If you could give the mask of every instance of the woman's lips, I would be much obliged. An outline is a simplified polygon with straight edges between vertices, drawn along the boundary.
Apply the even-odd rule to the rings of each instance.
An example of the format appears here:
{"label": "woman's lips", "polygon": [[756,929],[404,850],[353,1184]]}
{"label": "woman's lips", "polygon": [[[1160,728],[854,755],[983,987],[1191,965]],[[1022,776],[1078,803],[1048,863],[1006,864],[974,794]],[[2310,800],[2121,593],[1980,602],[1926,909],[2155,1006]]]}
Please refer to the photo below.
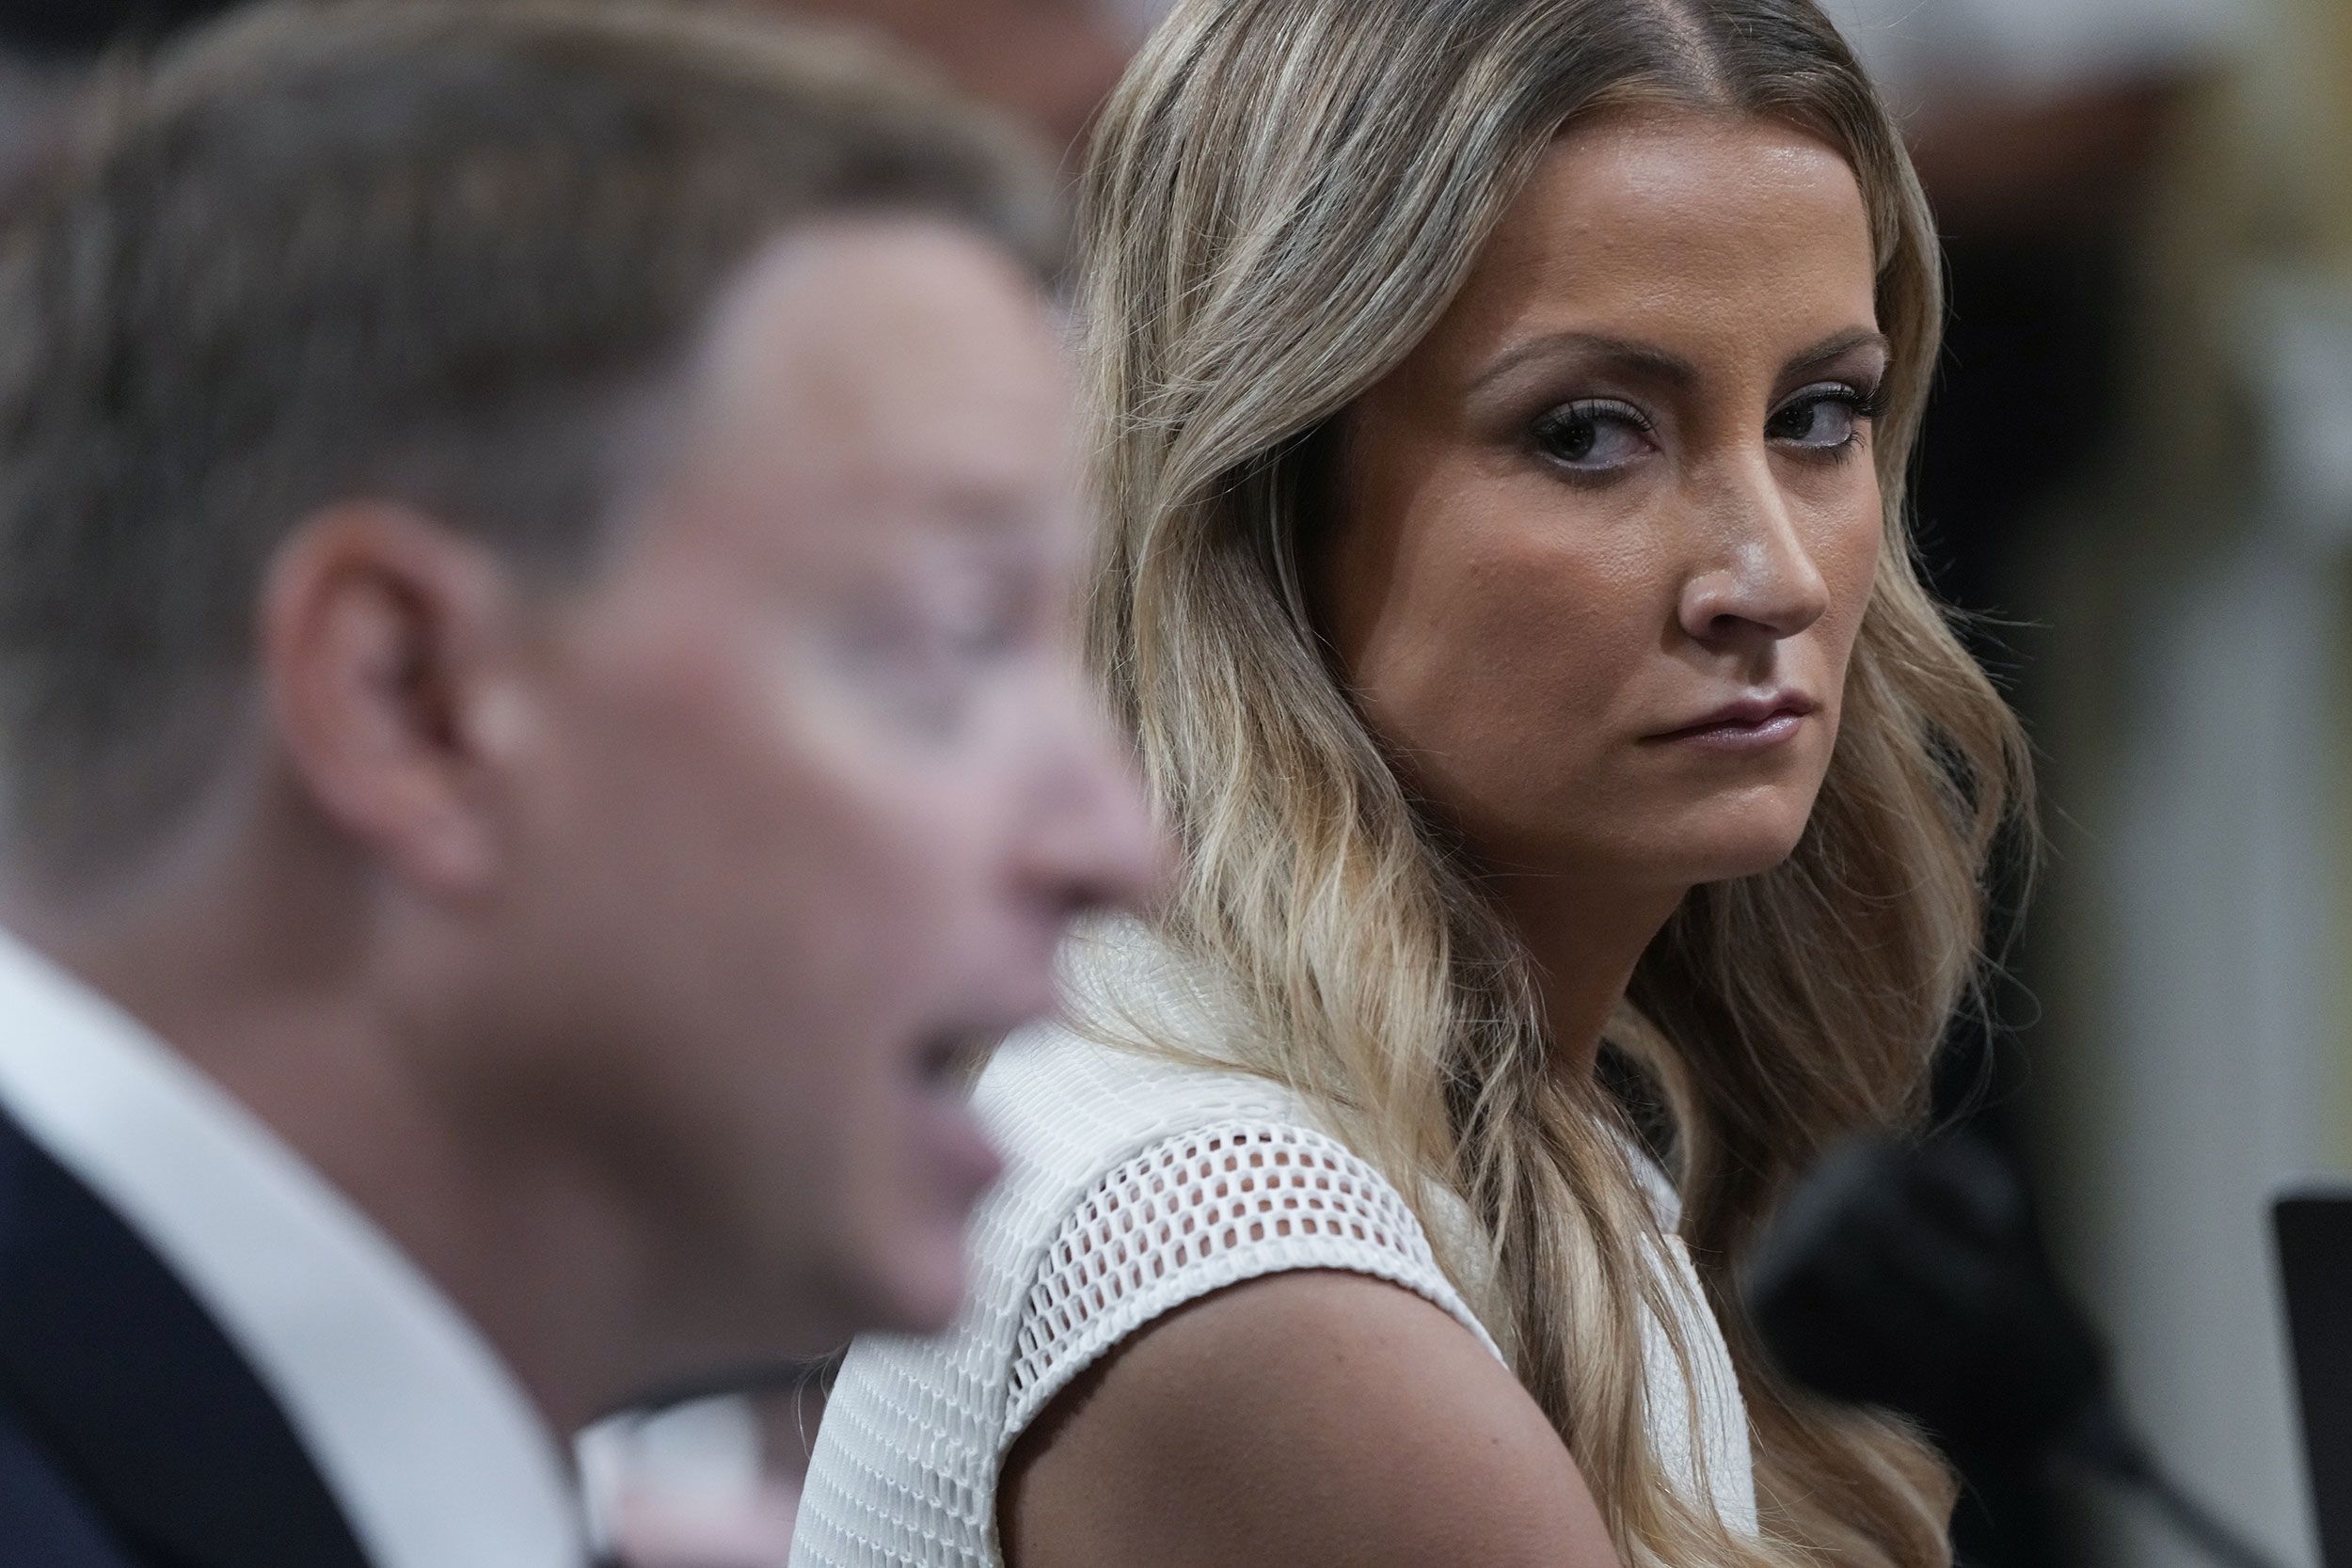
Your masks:
{"label": "woman's lips", "polygon": [[1742,700],[1719,709],[1695,721],[1649,737],[1656,743],[1695,747],[1706,751],[1741,754],[1761,752],[1785,744],[1798,734],[1805,719],[1818,710],[1819,704],[1802,692],[1789,692]]}

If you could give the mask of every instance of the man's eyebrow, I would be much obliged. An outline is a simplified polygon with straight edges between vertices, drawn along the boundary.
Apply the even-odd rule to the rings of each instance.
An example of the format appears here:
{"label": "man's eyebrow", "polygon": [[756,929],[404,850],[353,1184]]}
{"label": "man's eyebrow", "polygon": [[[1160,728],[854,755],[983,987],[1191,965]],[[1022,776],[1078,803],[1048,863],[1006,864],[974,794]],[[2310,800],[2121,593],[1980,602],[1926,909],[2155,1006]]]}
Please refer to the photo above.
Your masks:
{"label": "man's eyebrow", "polygon": [[1032,510],[1028,498],[1014,479],[959,474],[940,477],[925,483],[914,492],[934,521],[980,537],[1005,536],[1019,533]]}
{"label": "man's eyebrow", "polygon": [[1854,327],[1837,333],[1793,357],[1785,368],[1784,375],[1791,379],[1809,374],[1860,348],[1875,347],[1890,361],[1894,356],[1891,341],[1882,332],[1870,327]]}

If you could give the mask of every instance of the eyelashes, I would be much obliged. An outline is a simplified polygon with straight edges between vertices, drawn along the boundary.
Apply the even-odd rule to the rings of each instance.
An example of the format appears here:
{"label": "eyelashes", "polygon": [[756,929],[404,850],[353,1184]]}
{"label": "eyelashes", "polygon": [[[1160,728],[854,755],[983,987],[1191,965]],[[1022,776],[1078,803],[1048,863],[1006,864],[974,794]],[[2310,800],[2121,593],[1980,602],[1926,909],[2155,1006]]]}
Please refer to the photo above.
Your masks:
{"label": "eyelashes", "polygon": [[1537,454],[1562,467],[1585,474],[1605,473],[1627,466],[1656,445],[1656,426],[1635,406],[1613,399],[1581,399],[1550,409],[1537,419],[1530,436]]}
{"label": "eyelashes", "polygon": [[[1580,398],[1549,408],[1533,420],[1526,438],[1530,450],[1546,464],[1579,479],[1598,480],[1633,465],[1661,445],[1658,423],[1636,404],[1616,398]],[[1803,388],[1774,407],[1765,420],[1764,436],[1775,445],[1813,461],[1838,461],[1861,449],[1866,431],[1884,416],[1886,400],[1883,382],[1826,381]]]}
{"label": "eyelashes", "polygon": [[1768,437],[1819,456],[1845,456],[1859,448],[1864,432],[1883,414],[1883,383],[1866,388],[1845,382],[1829,382],[1804,388],[1776,409],[1765,426]]}

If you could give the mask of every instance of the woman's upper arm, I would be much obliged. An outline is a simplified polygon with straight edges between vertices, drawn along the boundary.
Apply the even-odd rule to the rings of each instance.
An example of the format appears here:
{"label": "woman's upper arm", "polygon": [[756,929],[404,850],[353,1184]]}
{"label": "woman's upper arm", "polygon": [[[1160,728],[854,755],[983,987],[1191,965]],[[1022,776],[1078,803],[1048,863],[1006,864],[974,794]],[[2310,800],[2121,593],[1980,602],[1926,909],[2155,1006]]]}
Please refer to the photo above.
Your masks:
{"label": "woman's upper arm", "polygon": [[1411,1291],[1364,1275],[1306,1271],[1265,1275],[1201,1299],[1152,1323],[1112,1352],[1046,1406],[1010,1452],[996,1509],[1010,1568],[1221,1568],[1262,1561],[1288,1568],[1425,1568],[1430,1563],[1474,1562],[1493,1568],[1614,1568],[1616,1558],[1577,1466],[1533,1401],[1494,1355],[1448,1313]]}

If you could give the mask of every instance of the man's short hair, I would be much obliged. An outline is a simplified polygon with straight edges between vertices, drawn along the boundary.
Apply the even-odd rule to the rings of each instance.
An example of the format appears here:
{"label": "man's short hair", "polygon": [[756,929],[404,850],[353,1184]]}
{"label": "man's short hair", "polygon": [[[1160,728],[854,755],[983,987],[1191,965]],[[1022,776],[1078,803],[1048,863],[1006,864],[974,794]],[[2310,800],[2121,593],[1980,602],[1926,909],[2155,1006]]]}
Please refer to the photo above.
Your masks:
{"label": "man's short hair", "polygon": [[529,568],[555,575],[585,567],[629,474],[629,431],[673,384],[719,295],[758,251],[792,227],[836,214],[931,215],[977,230],[1045,274],[1057,243],[1050,190],[1009,133],[853,49],[749,13],[669,0],[366,0],[263,7],[199,34],[150,70],[115,73],[49,156],[0,205],[0,823],[26,857],[67,868],[124,853],[202,788],[229,722],[249,698],[253,607],[266,561],[306,514],[360,495],[416,504]]}
{"label": "man's short hair", "polygon": [[0,50],[63,61],[92,56],[127,40],[154,39],[205,20],[229,8],[236,0],[0,0]]}

